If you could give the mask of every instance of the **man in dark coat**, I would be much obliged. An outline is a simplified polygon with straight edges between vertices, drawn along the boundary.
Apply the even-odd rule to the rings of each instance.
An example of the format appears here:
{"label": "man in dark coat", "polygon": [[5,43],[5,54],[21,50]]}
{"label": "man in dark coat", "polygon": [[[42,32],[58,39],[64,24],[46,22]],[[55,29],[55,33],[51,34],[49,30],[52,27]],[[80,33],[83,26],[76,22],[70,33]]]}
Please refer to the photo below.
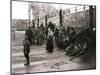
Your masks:
{"label": "man in dark coat", "polygon": [[33,34],[30,27],[28,27],[28,29],[26,31],[25,35],[29,41],[31,46],[32,44],[32,42]]}
{"label": "man in dark coat", "polygon": [[23,52],[24,52],[24,56],[26,59],[26,63],[23,65],[28,66],[30,65],[29,57],[30,49],[30,44],[28,39],[25,35],[25,40],[23,42],[24,47]]}

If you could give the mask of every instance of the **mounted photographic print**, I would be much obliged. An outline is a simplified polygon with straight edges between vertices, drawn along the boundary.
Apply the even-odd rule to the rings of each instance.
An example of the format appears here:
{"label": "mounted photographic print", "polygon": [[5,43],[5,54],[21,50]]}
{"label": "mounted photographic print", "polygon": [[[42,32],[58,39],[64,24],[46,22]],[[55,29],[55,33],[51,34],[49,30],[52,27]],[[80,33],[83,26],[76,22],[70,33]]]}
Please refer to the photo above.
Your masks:
{"label": "mounted photographic print", "polygon": [[11,5],[11,74],[29,74],[47,72],[53,72],[68,71],[72,71],[87,70],[96,69],[96,7],[97,6],[93,5],[73,4],[63,3],[43,2],[18,0],[12,0]]}

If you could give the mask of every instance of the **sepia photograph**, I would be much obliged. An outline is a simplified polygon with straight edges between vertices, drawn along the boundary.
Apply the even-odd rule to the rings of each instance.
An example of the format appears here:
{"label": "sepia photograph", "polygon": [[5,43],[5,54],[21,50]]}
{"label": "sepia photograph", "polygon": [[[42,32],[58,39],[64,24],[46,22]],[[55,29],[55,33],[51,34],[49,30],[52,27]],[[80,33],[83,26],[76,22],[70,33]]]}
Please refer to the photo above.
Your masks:
{"label": "sepia photograph", "polygon": [[48,2],[44,2],[21,0],[12,0],[11,3],[11,31],[10,29],[11,35],[11,74],[32,74],[37,73],[52,72],[71,71],[89,70],[96,69],[96,5],[88,5],[78,4],[60,3]]}

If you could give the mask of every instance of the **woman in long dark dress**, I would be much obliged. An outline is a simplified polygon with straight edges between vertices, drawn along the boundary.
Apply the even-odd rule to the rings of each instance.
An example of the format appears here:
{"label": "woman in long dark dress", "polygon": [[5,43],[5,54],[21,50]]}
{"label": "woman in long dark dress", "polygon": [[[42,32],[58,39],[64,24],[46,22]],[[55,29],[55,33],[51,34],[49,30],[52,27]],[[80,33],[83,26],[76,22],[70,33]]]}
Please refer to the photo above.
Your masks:
{"label": "woman in long dark dress", "polygon": [[51,29],[48,29],[48,36],[47,40],[46,47],[47,52],[52,53],[54,48],[53,37],[53,33]]}

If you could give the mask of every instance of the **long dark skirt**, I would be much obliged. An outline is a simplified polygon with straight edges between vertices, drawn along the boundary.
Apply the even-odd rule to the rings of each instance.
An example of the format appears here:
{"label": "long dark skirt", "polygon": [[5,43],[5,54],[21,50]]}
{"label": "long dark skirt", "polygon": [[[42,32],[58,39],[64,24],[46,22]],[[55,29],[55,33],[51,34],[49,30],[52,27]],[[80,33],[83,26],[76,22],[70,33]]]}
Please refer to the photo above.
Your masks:
{"label": "long dark skirt", "polygon": [[53,37],[50,36],[47,40],[46,47],[47,52],[52,53],[54,48]]}

